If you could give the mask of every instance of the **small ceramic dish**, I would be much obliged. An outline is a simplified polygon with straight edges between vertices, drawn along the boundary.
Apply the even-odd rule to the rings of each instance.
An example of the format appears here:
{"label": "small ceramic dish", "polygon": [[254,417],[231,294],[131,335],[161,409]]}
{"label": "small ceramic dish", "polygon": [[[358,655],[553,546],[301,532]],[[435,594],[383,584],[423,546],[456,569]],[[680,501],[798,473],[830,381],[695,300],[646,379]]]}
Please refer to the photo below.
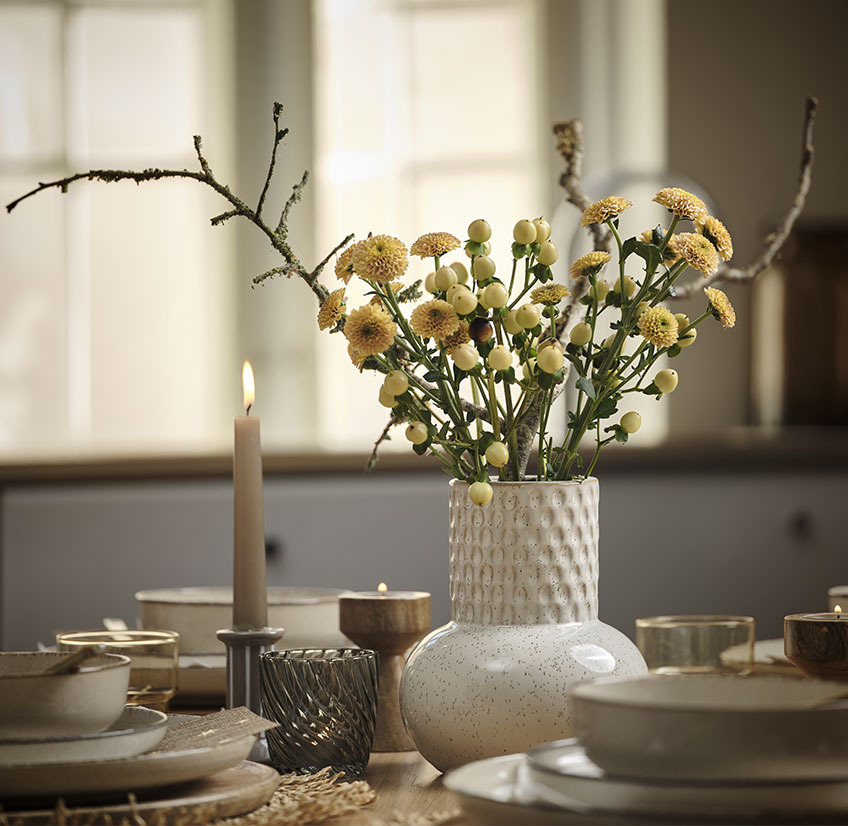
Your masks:
{"label": "small ceramic dish", "polygon": [[844,693],[844,683],[790,677],[756,676],[682,676],[657,676],[619,680],[602,679],[575,687],[571,693],[578,737],[589,759],[608,773],[622,776],[704,780],[799,779],[843,776],[848,754],[848,702],[825,702]]}
{"label": "small ceramic dish", "polygon": [[[230,627],[232,623],[232,589],[225,587],[187,587],[144,590],[136,593],[139,627],[147,629],[168,628],[180,633],[180,654],[196,654],[225,653],[225,645],[216,638],[216,630]],[[318,648],[341,647],[350,644],[339,630],[339,596],[350,591],[329,588],[283,587],[268,587],[268,623],[270,627],[283,627],[286,633],[278,647],[295,648],[314,647]]]}
{"label": "small ceramic dish", "polygon": [[90,659],[78,670],[70,673],[46,676],[39,673],[59,659],[67,657],[67,653],[51,652],[2,652],[0,656],[0,739],[68,736],[103,731],[118,719],[125,707],[130,671],[130,658],[121,655],[103,654]]}
{"label": "small ceramic dish", "polygon": [[21,764],[66,763],[97,760],[113,760],[139,755],[155,747],[165,735],[168,719],[165,713],[142,707],[127,707],[115,723],[102,732],[61,737],[0,740],[0,767]]}

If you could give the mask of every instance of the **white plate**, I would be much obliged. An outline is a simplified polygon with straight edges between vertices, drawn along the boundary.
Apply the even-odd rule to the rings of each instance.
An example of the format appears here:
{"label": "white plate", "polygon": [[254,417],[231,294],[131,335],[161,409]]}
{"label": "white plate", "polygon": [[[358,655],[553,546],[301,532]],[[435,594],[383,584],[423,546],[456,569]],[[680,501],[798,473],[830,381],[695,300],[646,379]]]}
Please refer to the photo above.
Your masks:
{"label": "white plate", "polygon": [[179,668],[177,698],[181,700],[187,698],[224,698],[226,694],[226,654],[193,655],[189,654],[180,654],[179,659]]}
{"label": "white plate", "polygon": [[711,783],[619,777],[606,774],[588,759],[577,741],[571,739],[531,749],[527,756],[528,776],[525,791],[552,805],[571,807],[575,801],[592,811],[605,810],[619,815],[681,819],[703,819],[727,821],[805,821],[848,816],[848,780],[845,776],[823,780],[802,779],[793,781],[784,779]]}
{"label": "white plate", "polygon": [[257,735],[250,735],[221,745],[176,751],[151,752],[119,760],[107,760],[75,763],[61,762],[37,765],[4,766],[0,772],[0,798],[73,796],[132,791],[154,788],[198,779],[235,765],[248,757]]}
{"label": "white plate", "polygon": [[0,766],[23,764],[65,763],[126,758],[140,754],[155,747],[165,735],[168,716],[162,712],[140,707],[127,707],[115,723],[103,732],[48,738],[9,739],[0,740]]}
{"label": "white plate", "polygon": [[[753,650],[754,674],[782,674],[800,676],[800,670],[784,656],[784,638],[754,641]],[[748,652],[747,644],[730,647],[721,653],[721,661],[726,664],[738,665],[747,662]]]}

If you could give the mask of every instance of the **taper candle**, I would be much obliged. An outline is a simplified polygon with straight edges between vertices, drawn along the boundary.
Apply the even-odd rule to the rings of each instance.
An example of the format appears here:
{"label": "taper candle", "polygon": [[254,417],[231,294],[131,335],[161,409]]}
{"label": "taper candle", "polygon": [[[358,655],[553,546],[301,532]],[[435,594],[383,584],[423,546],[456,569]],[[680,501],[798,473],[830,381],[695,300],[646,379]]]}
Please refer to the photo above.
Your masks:
{"label": "taper candle", "polygon": [[245,360],[243,368],[243,382],[245,415],[234,418],[234,459],[233,463],[234,497],[233,630],[251,630],[267,627],[267,601],[262,468],[259,418],[248,415],[255,398],[254,378],[250,363]]}

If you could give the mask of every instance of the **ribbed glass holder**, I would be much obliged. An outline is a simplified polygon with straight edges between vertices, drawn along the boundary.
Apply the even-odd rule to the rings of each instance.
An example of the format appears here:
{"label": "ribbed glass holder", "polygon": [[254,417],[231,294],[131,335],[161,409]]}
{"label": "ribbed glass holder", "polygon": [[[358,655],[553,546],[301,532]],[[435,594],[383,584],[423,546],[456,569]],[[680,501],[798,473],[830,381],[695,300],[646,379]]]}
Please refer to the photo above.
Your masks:
{"label": "ribbed glass holder", "polygon": [[332,649],[292,649],[263,653],[259,658],[262,715],[280,725],[266,733],[271,764],[280,772],[314,773],[325,767],[344,773],[348,778],[361,775],[368,763],[375,730],[377,695],[377,654],[367,649],[336,648]]}

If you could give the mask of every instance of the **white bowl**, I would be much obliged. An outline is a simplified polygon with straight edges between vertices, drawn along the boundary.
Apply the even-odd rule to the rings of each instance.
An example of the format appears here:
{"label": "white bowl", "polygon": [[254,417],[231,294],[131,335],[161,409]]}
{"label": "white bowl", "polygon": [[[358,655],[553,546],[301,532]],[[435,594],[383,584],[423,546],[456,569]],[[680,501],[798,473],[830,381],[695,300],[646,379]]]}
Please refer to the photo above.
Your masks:
{"label": "white bowl", "polygon": [[816,708],[813,704],[844,692],[846,684],[802,678],[765,676],[654,676],[623,680],[599,680],[577,686],[571,693],[575,718],[576,733],[590,760],[612,775],[674,779],[729,780],[781,778],[793,779],[843,776],[848,758],[848,705],[843,701]]}
{"label": "white bowl", "polygon": [[22,738],[75,735],[102,731],[116,721],[124,710],[130,673],[130,658],[121,655],[103,654],[88,661],[77,671],[66,674],[42,676],[38,673],[57,660],[66,657],[68,653],[50,652],[0,652],[0,738]]}
{"label": "white bowl", "polygon": [[[225,647],[216,637],[216,631],[232,626],[232,589],[227,587],[189,587],[144,590],[136,593],[139,628],[168,628],[180,633],[180,654],[224,653]],[[341,647],[349,643],[339,630],[339,596],[350,591],[326,588],[268,587],[268,623],[270,627],[283,627],[286,632],[276,648],[329,647]]]}

